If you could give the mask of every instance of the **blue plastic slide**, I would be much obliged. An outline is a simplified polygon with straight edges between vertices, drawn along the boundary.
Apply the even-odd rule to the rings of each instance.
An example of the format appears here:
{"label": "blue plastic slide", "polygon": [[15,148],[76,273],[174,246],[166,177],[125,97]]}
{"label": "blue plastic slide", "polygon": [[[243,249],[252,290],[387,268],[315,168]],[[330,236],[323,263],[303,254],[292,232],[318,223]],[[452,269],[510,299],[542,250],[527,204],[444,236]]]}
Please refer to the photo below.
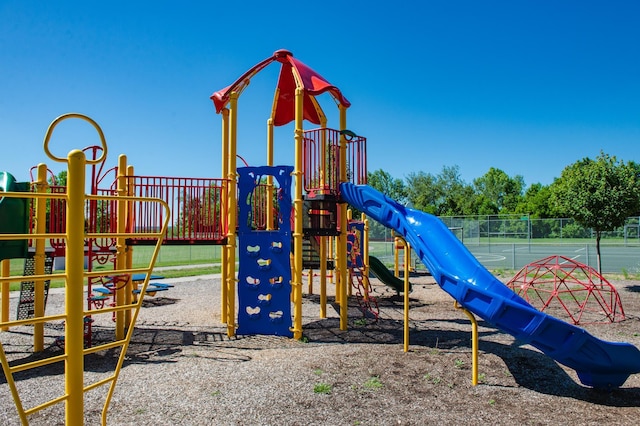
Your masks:
{"label": "blue plastic slide", "polygon": [[440,286],[465,308],[499,329],[512,335],[522,343],[532,345],[558,362],[575,370],[582,384],[596,388],[607,389],[620,387],[630,375],[640,372],[640,350],[629,343],[609,342],[598,339],[582,329],[537,310],[491,274],[450,231],[436,216],[405,207],[370,187],[343,183],[341,187],[341,196],[350,204],[382,224],[393,229],[406,239]]}

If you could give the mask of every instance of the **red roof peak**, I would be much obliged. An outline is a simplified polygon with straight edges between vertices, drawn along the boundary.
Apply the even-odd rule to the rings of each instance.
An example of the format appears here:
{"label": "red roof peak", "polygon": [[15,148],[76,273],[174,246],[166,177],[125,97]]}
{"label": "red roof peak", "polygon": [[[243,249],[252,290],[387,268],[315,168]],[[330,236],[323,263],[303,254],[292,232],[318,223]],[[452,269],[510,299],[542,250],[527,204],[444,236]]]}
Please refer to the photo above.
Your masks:
{"label": "red roof peak", "polygon": [[287,57],[293,57],[293,54],[288,50],[284,49],[280,49],[276,51],[275,51],[273,55],[274,58],[278,61],[282,63],[288,61]]}
{"label": "red roof peak", "polygon": [[314,70],[293,57],[291,52],[283,48],[274,52],[272,56],[260,62],[243,74],[232,84],[216,92],[210,97],[214,103],[217,113],[221,112],[228,102],[230,94],[235,91],[239,93],[245,88],[252,77],[272,62],[276,61],[282,64],[277,85],[277,97],[274,101],[276,106],[273,117],[275,126],[280,126],[293,121],[295,117],[294,94],[298,82],[291,71],[292,67],[299,77],[305,97],[304,106],[304,119],[316,124],[320,124],[320,117],[309,97],[314,97],[327,92],[343,106],[348,108],[351,104],[342,94],[339,88],[330,83]]}

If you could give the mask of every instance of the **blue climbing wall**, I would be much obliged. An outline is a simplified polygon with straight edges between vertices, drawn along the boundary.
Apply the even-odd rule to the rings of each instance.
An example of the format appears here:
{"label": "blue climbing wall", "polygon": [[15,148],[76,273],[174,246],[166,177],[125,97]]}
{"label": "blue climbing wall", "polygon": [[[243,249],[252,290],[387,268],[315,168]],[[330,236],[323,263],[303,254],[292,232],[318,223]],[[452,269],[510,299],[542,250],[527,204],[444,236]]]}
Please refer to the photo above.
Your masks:
{"label": "blue climbing wall", "polygon": [[[291,270],[290,266],[291,236],[290,214],[291,210],[291,173],[294,167],[288,166],[238,167],[239,179],[238,183],[239,191],[238,203],[239,209],[238,232],[239,261],[238,280],[238,335],[258,334],[278,335],[292,337],[291,329],[292,324],[290,295],[291,291]],[[273,176],[278,185],[277,196],[277,230],[256,230],[254,225],[260,221],[255,217],[256,213],[255,204],[259,193],[256,189],[265,176]]]}

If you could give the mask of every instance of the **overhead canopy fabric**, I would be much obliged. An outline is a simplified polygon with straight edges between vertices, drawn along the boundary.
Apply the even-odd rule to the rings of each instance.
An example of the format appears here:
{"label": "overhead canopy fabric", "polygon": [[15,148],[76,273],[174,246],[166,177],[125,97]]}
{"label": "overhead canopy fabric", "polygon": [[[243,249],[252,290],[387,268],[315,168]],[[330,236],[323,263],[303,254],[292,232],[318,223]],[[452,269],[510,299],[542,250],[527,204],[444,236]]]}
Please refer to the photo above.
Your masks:
{"label": "overhead canopy fabric", "polygon": [[281,126],[287,124],[295,119],[295,91],[297,87],[297,81],[299,81],[304,92],[303,118],[311,123],[320,124],[320,115],[310,98],[328,92],[343,106],[348,108],[351,104],[343,95],[340,90],[308,66],[293,57],[289,51],[283,50],[278,50],[269,58],[260,62],[246,72],[231,85],[213,94],[211,98],[214,103],[217,113],[220,113],[229,101],[229,96],[233,91],[240,92],[246,86],[252,77],[272,62],[277,61],[281,63],[281,68],[276,90],[275,109],[273,120],[275,126]]}

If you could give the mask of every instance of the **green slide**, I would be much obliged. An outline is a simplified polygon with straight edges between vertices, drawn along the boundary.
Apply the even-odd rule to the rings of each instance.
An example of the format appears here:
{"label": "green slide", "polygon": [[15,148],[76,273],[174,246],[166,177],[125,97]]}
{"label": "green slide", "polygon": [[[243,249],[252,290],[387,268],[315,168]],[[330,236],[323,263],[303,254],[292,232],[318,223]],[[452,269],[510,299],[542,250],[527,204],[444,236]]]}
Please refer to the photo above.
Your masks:
{"label": "green slide", "polygon": [[[369,263],[370,271],[381,281],[395,290],[400,293],[404,291],[404,280],[397,277],[377,258],[373,256],[369,255]],[[411,291],[411,282],[408,287]]]}

